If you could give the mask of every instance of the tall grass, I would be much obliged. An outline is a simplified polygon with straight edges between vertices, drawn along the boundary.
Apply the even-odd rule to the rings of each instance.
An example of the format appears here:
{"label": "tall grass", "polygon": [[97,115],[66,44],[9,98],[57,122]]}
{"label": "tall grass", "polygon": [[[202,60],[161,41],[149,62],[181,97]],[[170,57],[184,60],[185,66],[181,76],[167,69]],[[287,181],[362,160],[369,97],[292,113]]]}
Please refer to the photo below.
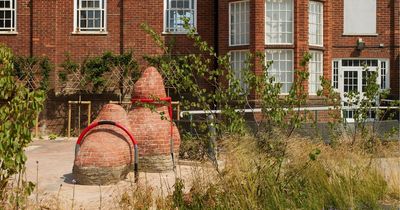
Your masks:
{"label": "tall grass", "polygon": [[225,152],[221,155],[225,165],[218,173],[217,178],[204,184],[204,180],[194,181],[189,193],[184,193],[183,189],[186,185],[178,179],[172,196],[166,198],[175,208],[184,209],[381,209],[380,201],[388,194],[388,187],[386,181],[371,165],[371,159],[360,151],[343,146],[339,146],[334,149],[323,144],[316,144],[306,140],[293,138],[284,140],[285,152],[280,155],[272,154],[264,149],[255,138],[248,136],[244,137],[226,137],[224,143]]}

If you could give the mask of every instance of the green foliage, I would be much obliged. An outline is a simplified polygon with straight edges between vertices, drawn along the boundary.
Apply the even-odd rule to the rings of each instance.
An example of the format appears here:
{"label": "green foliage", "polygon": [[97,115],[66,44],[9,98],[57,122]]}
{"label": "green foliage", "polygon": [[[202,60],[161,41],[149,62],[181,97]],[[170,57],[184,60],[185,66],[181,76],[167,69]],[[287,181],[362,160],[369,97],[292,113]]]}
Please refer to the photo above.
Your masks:
{"label": "green foliage", "polygon": [[[245,89],[241,86],[239,81],[234,77],[234,73],[231,69],[228,55],[221,56],[217,56],[213,49],[196,34],[193,28],[188,28],[188,36],[193,40],[196,47],[200,50],[201,54],[193,54],[178,56],[172,55],[172,49],[165,44],[157,33],[145,24],[141,27],[154,38],[153,39],[160,47],[164,51],[164,55],[160,56],[148,56],[144,58],[152,65],[156,66],[163,76],[168,87],[172,87],[176,94],[180,96],[180,100],[181,106],[185,109],[198,109],[206,111],[210,115],[216,115],[210,110],[219,109],[223,110],[220,117],[213,116],[219,122],[215,124],[220,132],[244,132],[244,121],[242,117],[243,113],[236,112],[235,109],[241,109],[245,108],[246,100],[250,93],[250,89]],[[207,126],[207,123],[199,123],[194,125],[204,131]],[[224,84],[220,82],[220,78],[226,78],[230,80],[230,85]],[[213,68],[213,62],[214,58],[219,64],[218,68]],[[201,83],[208,85],[211,89],[205,88]]]}
{"label": "green foliage", "polygon": [[[133,86],[133,85],[139,78],[140,74],[138,70],[138,64],[136,60],[134,58],[133,53],[134,52],[130,51],[120,55],[116,55],[111,52],[107,52],[103,54],[102,59],[106,61],[107,65],[111,68],[117,68],[120,73],[119,84],[119,88],[123,99],[125,96],[130,94],[129,91],[126,86]],[[126,82],[127,78],[129,78],[128,82]]]}
{"label": "green foliage", "polygon": [[[281,96],[281,86],[273,77],[268,75],[268,68],[274,61],[266,62],[264,52],[248,53],[245,67],[241,71],[241,80],[236,77],[230,63],[230,55],[217,55],[213,47],[209,46],[196,32],[195,28],[190,27],[188,19],[184,19],[187,35],[193,42],[195,47],[199,50],[200,54],[174,55],[172,47],[165,43],[161,37],[148,25],[142,23],[142,28],[151,36],[156,44],[163,50],[164,54],[160,56],[146,56],[145,59],[152,65],[156,66],[163,76],[167,85],[172,88],[179,97],[183,108],[189,110],[197,109],[205,111],[209,115],[214,115],[215,122],[208,122],[203,119],[203,123],[197,123],[192,125],[205,132],[208,123],[214,123],[219,134],[230,133],[245,133],[249,130],[246,125],[245,113],[240,111],[247,108],[253,109],[256,95],[262,110],[262,121],[257,120],[260,133],[269,133],[278,128],[289,136],[307,119],[307,112],[299,112],[299,108],[305,104],[307,97],[307,93],[304,89],[304,85],[307,81],[309,75],[308,70],[308,63],[312,56],[306,51],[301,62],[302,70],[295,70],[295,80],[287,96]],[[252,72],[254,65],[261,65],[263,70],[261,74]],[[215,109],[221,110],[218,116],[210,111]],[[206,84],[210,88],[205,88],[204,84]],[[214,60],[218,65],[214,66]]]}
{"label": "green foliage", "polygon": [[[125,90],[126,86],[131,86],[139,78],[138,66],[132,52],[128,52],[121,55],[117,55],[110,52],[106,52],[101,56],[88,57],[80,63],[72,60],[71,55],[67,54],[64,62],[60,66],[64,69],[59,72],[58,76],[63,83],[68,83],[69,75],[74,74],[79,75],[79,77],[83,78],[80,82],[78,87],[80,91],[92,93],[101,93],[107,91],[106,83],[110,76],[111,71],[116,68],[119,76],[119,86],[120,92],[123,96],[127,95],[129,90]],[[125,85],[127,79],[129,79],[130,83]]]}
{"label": "green foliage", "polygon": [[100,92],[105,89],[105,84],[106,80],[103,76],[103,75],[111,70],[104,59],[100,57],[90,57],[92,58],[87,58],[82,66],[82,71],[86,81],[85,85],[91,87],[92,92],[96,93]]}
{"label": "green foliage", "polygon": [[340,127],[342,125],[343,121],[341,115],[342,110],[341,109],[341,98],[339,93],[333,89],[331,81],[322,76],[320,77],[322,89],[320,89],[317,93],[318,96],[326,98],[325,99],[325,101],[327,105],[334,106],[329,111],[328,117],[329,116],[331,120],[328,122],[330,139],[330,143],[333,147],[334,146],[339,142],[341,136],[341,132]]}
{"label": "green foliage", "polygon": [[[363,67],[363,83],[362,92],[355,90],[345,93],[343,101],[341,101],[339,94],[332,89],[330,81],[321,78],[322,82],[323,90],[319,92],[319,95],[324,95],[328,103],[334,105],[333,112],[330,113],[335,120],[329,122],[332,133],[332,143],[336,144],[338,140],[345,131],[339,129],[347,126],[351,136],[351,145],[361,146],[366,152],[374,152],[381,143],[381,141],[387,139],[390,134],[393,130],[381,136],[376,132],[380,124],[383,120],[394,119],[399,110],[385,109],[379,109],[382,99],[386,99],[389,94],[389,90],[382,90],[377,82],[379,74],[379,68],[370,70],[365,64]],[[346,124],[339,114],[348,111],[352,112],[352,118],[355,123]],[[398,107],[399,101],[393,101],[385,106],[394,107]],[[342,110],[341,105],[345,105],[346,109]]]}
{"label": "green foliage", "polygon": [[23,196],[29,195],[33,188],[33,184],[29,182],[25,182],[18,178],[18,187],[16,195],[8,195],[6,189],[9,184],[10,178],[19,173],[19,178],[24,169],[26,158],[24,153],[24,149],[32,140],[31,131],[30,129],[34,126],[35,120],[38,114],[42,109],[45,98],[45,92],[40,88],[36,90],[31,90],[20,83],[15,81],[18,79],[14,76],[14,72],[13,56],[11,50],[2,46],[0,49],[0,201],[4,201],[11,198],[16,202],[17,207],[22,200]]}
{"label": "green foliage", "polygon": [[26,85],[32,90],[41,89],[39,90],[49,91],[49,76],[54,67],[50,60],[46,57],[34,57],[16,56],[13,58],[14,68],[15,74],[20,80],[25,81]]}
{"label": "green foliage", "polygon": [[49,140],[56,140],[58,137],[58,135],[56,134],[50,134],[49,136]]}

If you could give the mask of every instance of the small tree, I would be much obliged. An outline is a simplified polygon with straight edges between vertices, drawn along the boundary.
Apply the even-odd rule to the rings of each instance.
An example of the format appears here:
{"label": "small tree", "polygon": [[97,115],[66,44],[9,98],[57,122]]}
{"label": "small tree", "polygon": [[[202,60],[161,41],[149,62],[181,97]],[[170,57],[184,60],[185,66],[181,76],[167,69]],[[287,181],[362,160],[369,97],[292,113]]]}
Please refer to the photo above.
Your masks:
{"label": "small tree", "polygon": [[[1,45],[0,50],[0,201],[4,201],[10,198],[13,198],[12,202],[19,206],[23,200],[24,196],[29,195],[33,188],[33,183],[23,181],[20,173],[24,170],[26,159],[24,152],[24,148],[32,141],[31,129],[34,125],[37,114],[42,110],[45,97],[45,93],[42,89],[31,90],[27,87],[15,77],[14,72],[13,56],[11,50]],[[14,196],[9,196],[6,191],[11,177],[18,174],[17,185],[17,189]]]}

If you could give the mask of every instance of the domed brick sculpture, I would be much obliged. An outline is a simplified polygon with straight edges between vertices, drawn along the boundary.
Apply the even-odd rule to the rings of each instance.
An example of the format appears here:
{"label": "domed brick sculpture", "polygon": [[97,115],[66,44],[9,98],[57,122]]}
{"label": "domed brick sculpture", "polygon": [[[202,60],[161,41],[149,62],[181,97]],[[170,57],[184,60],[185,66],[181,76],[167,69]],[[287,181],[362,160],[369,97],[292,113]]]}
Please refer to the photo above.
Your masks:
{"label": "domed brick sculpture", "polygon": [[[160,172],[174,169],[171,154],[171,123],[167,105],[160,103],[153,103],[154,110],[147,108],[140,104],[136,106],[128,113],[128,117],[133,135],[138,142],[139,154],[139,170],[150,172]],[[135,83],[133,95],[133,99],[158,99],[166,97],[165,87],[161,76],[157,70],[153,67],[148,67],[142,74],[140,79]],[[177,127],[173,123],[172,133],[174,157],[177,158],[180,142],[180,136]],[[162,119],[163,115],[166,119]]]}
{"label": "domed brick sculpture", "polygon": [[[125,179],[132,168],[134,153],[133,145],[128,135],[121,129],[111,125],[100,125],[90,131],[85,137],[75,158],[73,169],[74,178],[78,184],[97,185],[103,185],[116,183],[121,180]],[[106,104],[101,110],[95,121],[108,120],[120,123],[120,124],[129,130],[129,125],[126,111],[121,106],[114,104]]]}

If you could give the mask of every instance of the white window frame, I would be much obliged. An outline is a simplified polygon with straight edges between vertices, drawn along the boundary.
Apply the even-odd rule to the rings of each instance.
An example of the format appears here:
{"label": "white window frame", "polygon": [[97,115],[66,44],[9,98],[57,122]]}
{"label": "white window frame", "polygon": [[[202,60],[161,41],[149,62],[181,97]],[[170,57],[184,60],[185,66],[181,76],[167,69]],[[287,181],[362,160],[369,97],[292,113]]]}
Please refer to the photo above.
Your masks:
{"label": "white window frame", "polygon": [[[104,0],[104,5],[102,5],[102,0],[99,0],[99,4],[100,8],[99,9],[91,8],[86,8],[82,9],[80,6],[82,0],[74,0],[74,15],[73,30],[72,34],[107,34],[107,0]],[[92,30],[81,30],[80,25],[80,10],[85,10],[89,11],[90,10],[95,11],[100,10],[100,26],[103,18],[104,25],[103,27],[87,28],[90,29],[94,29]],[[101,14],[105,13],[104,14],[104,15]]]}
{"label": "white window frame", "polygon": [[[342,64],[343,60],[358,60],[361,62],[365,60],[377,61],[377,66],[370,66],[368,67],[370,71],[375,71],[378,67],[378,74],[377,83],[382,90],[386,89],[390,89],[390,61],[389,59],[375,58],[341,58],[339,59],[333,59],[332,64],[332,76],[333,78],[334,74],[334,62],[338,62],[338,67],[337,65],[338,71],[338,89],[336,89],[340,92],[343,91],[341,86],[342,82],[341,80],[340,82],[341,76],[341,72],[343,68],[360,68],[361,64],[359,65],[355,65],[343,66]],[[386,67],[385,83],[386,83],[384,88],[382,88],[382,76],[383,78],[382,71],[382,65],[383,61],[385,63]],[[332,78],[332,86],[333,86],[334,79]]]}
{"label": "white window frame", "polygon": [[[323,20],[324,12],[324,5],[322,2],[314,1],[309,1],[309,45],[314,46],[323,47],[324,39],[323,33],[324,27],[324,18]],[[320,13],[314,12],[316,11],[311,11],[311,8],[314,4],[315,9],[316,7],[320,7]],[[316,31],[315,32],[311,31],[312,27],[310,26],[315,26]],[[313,16],[316,16],[316,21],[318,22],[313,22],[312,19]],[[315,37],[316,42],[314,44],[313,40]],[[320,30],[320,34],[318,34],[318,27]],[[320,39],[320,43],[319,44],[318,39]],[[319,25],[318,23],[319,20]]]}
{"label": "white window frame", "polygon": [[[265,50],[265,56],[266,62],[272,61],[270,60],[268,60],[268,53],[276,53],[274,52],[280,53],[283,51],[290,51],[291,53],[291,55],[290,60],[285,60],[287,61],[291,61],[291,66],[293,67],[289,70],[286,70],[282,72],[288,74],[290,71],[291,73],[291,82],[287,82],[287,79],[283,82],[278,78],[275,77],[275,83],[279,83],[282,84],[281,91],[280,95],[288,95],[294,83],[294,73],[295,75],[294,66],[294,50],[292,49],[269,49]],[[281,60],[271,60],[274,61],[268,70],[269,77],[270,76],[271,77],[275,74],[281,74],[282,70],[281,68],[277,68],[277,70],[273,70],[274,65],[276,65],[276,62],[281,62]],[[291,84],[287,91],[283,91],[284,87],[284,84]]]}
{"label": "white window frame", "polygon": [[[17,0],[9,0],[10,4],[10,8],[0,8],[0,11],[10,11],[11,13],[11,27],[5,27],[1,28],[0,33],[1,34],[17,34]],[[12,7],[13,6],[15,7]]]}
{"label": "white window frame", "polygon": [[[244,91],[247,91],[248,87],[248,84],[244,83],[246,82],[242,80],[243,75],[242,74],[242,69],[240,69],[240,78],[237,78],[237,73],[239,72],[235,72],[239,69],[236,69],[234,65],[236,64],[241,64],[242,61],[244,62],[243,65],[246,65],[246,62],[249,57],[248,56],[249,50],[233,50],[229,52],[229,56],[230,60],[231,70],[234,71],[234,76],[239,80],[242,87]],[[235,53],[245,53],[244,60],[236,61],[233,61],[232,58],[232,54]],[[229,81],[229,86],[231,82],[232,81]],[[235,64],[233,63],[235,62]]]}
{"label": "white window frame", "polygon": [[[382,90],[386,90],[390,89],[390,61],[387,59],[379,59],[379,66],[380,88]],[[382,63],[385,63],[385,69],[386,73],[384,77],[385,77],[385,87],[382,87],[382,76],[383,78],[382,71]]]}
{"label": "white window frame", "polygon": [[[163,24],[163,34],[187,34],[188,32],[184,29],[176,30],[172,31],[168,30],[167,24],[168,24],[167,14],[170,9],[168,7],[167,9],[168,2],[169,0],[164,0],[164,4]],[[193,14],[194,18],[192,27],[194,27],[197,31],[197,0],[194,0],[193,10],[191,7],[190,9],[194,11]],[[191,0],[189,0],[189,4],[191,4]]]}
{"label": "white window frame", "polygon": [[[322,89],[320,76],[323,76],[323,55],[324,55],[322,51],[310,51],[310,53],[312,57],[309,62],[309,81],[308,85],[309,85],[308,89],[309,95],[317,95],[318,91]],[[317,57],[317,54],[321,56],[318,56],[321,60],[316,60]],[[316,90],[317,91],[313,91],[311,90],[315,88]],[[317,86],[318,87],[311,88],[313,86]],[[312,68],[314,67],[317,67],[317,69]],[[310,79],[312,78],[316,80],[314,80]]]}
{"label": "white window frame", "polygon": [[[339,87],[339,70],[341,67],[341,60],[339,60],[335,59],[337,60],[332,60],[332,86],[334,90],[338,91]],[[335,77],[336,75],[336,79]]]}
{"label": "white window frame", "polygon": [[[230,2],[229,5],[229,46],[236,46],[249,45],[250,43],[250,1],[248,0],[243,0],[245,1],[240,1]],[[246,16],[247,20],[246,22],[242,22],[241,18],[239,22],[240,23],[234,23],[239,26],[237,27],[236,31],[238,31],[235,35],[236,38],[232,39],[232,24],[233,26],[232,19],[232,6],[236,4],[239,5],[244,3],[246,4],[248,10]],[[246,37],[244,38],[245,40],[244,42],[241,42],[243,36],[246,36],[246,32],[247,32],[247,39],[246,41]],[[235,40],[240,40],[236,43]],[[244,30],[244,33],[240,33],[243,32]]]}
{"label": "white window frame", "polygon": [[[295,8],[295,4],[294,0],[278,0],[281,1],[291,1],[292,9],[291,13],[292,19],[291,24],[291,42],[285,42],[287,43],[281,42],[274,43],[272,42],[268,42],[268,35],[267,37],[268,30],[267,15],[268,11],[267,2],[270,1],[276,2],[276,0],[265,0],[265,11],[264,9],[265,15],[265,30],[264,34],[265,38],[265,44],[268,45],[292,45],[295,43],[294,36],[294,30],[295,18],[294,14]],[[281,11],[280,9],[279,11]]]}

